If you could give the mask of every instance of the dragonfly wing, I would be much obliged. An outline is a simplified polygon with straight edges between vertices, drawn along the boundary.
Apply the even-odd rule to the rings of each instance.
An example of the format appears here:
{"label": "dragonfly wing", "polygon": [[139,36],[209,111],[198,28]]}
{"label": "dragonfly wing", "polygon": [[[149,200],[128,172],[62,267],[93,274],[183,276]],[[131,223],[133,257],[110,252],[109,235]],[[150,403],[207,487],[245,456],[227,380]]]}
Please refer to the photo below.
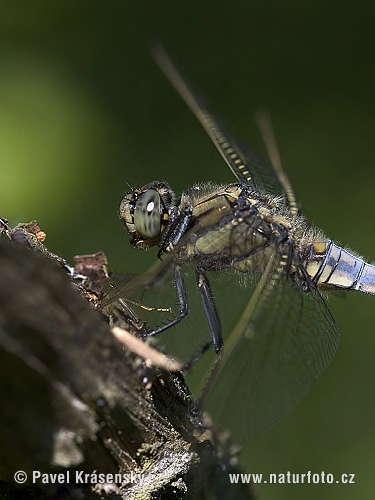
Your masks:
{"label": "dragonfly wing", "polygon": [[[330,363],[337,349],[339,341],[339,331],[319,291],[311,282],[310,292],[304,292],[293,285],[289,275],[270,271],[268,277],[263,276],[255,287],[250,303],[250,317],[246,318],[242,317],[231,335],[235,337],[235,341],[231,343],[231,336],[224,346],[224,358],[222,367],[205,404],[213,419],[222,426],[231,430],[233,438],[239,442],[250,441],[257,437],[273,426],[296,406],[311,388]],[[229,355],[225,357],[225,351],[228,346]]]}
{"label": "dragonfly wing", "polygon": [[177,69],[164,50],[160,47],[156,47],[153,52],[155,59],[167,77],[201,124],[228,165],[239,182],[250,185],[259,190],[280,196],[285,194],[281,183],[273,167],[269,164],[260,160],[250,149],[242,145],[238,139],[226,128],[210,109],[203,98],[198,94]]}

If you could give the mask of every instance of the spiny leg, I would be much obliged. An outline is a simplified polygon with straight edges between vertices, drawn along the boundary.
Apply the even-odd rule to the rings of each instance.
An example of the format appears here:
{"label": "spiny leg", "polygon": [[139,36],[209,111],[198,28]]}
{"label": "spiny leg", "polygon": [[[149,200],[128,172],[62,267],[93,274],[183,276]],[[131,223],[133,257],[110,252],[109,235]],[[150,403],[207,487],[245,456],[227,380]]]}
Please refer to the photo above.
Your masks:
{"label": "spiny leg", "polygon": [[221,327],[214,302],[209,282],[203,271],[198,268],[197,267],[196,272],[197,283],[204,309],[208,321],[211,334],[211,339],[210,343],[206,344],[201,352],[202,354],[212,344],[217,355],[211,371],[206,381],[199,398],[193,410],[196,415],[199,416],[202,410],[202,406],[207,394],[209,393],[216,378],[223,355],[223,341],[221,331]]}
{"label": "spiny leg", "polygon": [[175,281],[177,295],[179,306],[179,315],[174,318],[163,325],[150,332],[147,336],[154,336],[166,330],[180,322],[188,313],[188,307],[186,291],[182,272],[180,266],[175,265],[174,269]]}
{"label": "spiny leg", "polygon": [[198,268],[196,270],[196,275],[197,283],[203,305],[206,316],[208,321],[212,339],[212,343],[214,347],[216,353],[222,349],[223,345],[223,341],[221,331],[221,327],[212,295],[212,294],[208,280],[203,271]]}
{"label": "spiny leg", "polygon": [[192,366],[197,362],[212,345],[212,339],[211,339],[203,345],[191,358],[191,359],[184,364],[181,369],[181,370],[184,374],[189,371]]}

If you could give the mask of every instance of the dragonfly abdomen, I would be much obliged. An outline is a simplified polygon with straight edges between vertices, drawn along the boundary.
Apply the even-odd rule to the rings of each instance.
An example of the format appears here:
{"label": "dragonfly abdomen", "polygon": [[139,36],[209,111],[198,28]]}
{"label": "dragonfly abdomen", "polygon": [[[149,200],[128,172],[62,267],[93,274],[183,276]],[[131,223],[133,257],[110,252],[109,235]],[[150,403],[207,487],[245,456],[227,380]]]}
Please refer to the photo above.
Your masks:
{"label": "dragonfly abdomen", "polygon": [[357,290],[366,293],[375,294],[375,266],[367,263],[360,257],[354,255],[347,250],[335,244],[332,240],[316,242],[311,246],[310,257],[306,268],[308,273],[315,282],[323,288],[340,288],[350,290]]}

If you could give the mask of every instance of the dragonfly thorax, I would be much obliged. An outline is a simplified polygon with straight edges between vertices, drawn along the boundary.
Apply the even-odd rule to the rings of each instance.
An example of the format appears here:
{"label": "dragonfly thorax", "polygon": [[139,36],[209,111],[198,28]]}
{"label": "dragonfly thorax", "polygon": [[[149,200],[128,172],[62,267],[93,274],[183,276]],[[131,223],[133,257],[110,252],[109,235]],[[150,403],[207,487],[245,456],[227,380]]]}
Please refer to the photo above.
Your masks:
{"label": "dragonfly thorax", "polygon": [[175,261],[181,264],[188,261],[194,261],[202,270],[218,270],[232,267],[238,271],[246,273],[251,272],[261,272],[266,266],[273,251],[283,252],[283,247],[288,241],[288,253],[290,245],[289,230],[292,226],[290,222],[291,216],[280,214],[277,200],[263,195],[250,187],[239,183],[223,186],[218,186],[210,184],[195,186],[183,194],[177,210],[177,216],[173,223],[175,234],[181,233],[176,244],[171,245],[167,234],[172,232],[167,230],[161,247],[162,251],[168,253],[175,248]]}

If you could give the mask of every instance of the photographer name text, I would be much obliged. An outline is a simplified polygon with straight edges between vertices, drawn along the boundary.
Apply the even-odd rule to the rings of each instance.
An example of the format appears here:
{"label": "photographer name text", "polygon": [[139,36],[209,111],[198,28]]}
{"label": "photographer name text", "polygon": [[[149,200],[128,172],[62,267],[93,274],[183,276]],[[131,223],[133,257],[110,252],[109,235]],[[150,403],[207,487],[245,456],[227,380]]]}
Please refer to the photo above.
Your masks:
{"label": "photographer name text", "polygon": [[138,483],[142,486],[144,479],[144,474],[136,473],[133,472],[120,474],[120,473],[113,474],[107,473],[98,473],[96,470],[91,473],[86,473],[83,471],[67,471],[59,473],[43,473],[40,471],[33,471],[32,476],[32,482],[36,483],[40,482],[44,484],[52,484],[56,483],[61,484],[67,484],[71,483],[80,484],[112,484],[110,483],[119,484],[131,484]]}

